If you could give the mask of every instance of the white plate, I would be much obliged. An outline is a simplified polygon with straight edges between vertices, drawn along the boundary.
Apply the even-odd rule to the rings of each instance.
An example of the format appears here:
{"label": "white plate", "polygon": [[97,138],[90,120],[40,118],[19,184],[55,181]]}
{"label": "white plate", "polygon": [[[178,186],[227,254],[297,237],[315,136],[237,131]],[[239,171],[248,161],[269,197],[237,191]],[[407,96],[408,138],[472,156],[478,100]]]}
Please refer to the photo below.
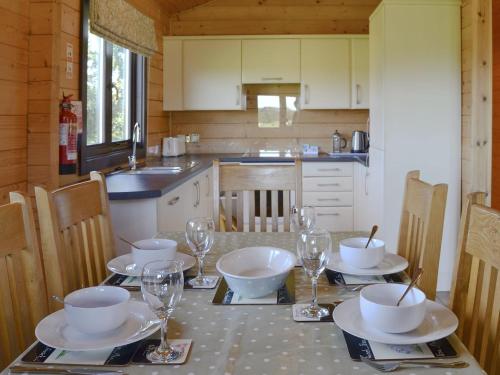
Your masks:
{"label": "white plate", "polygon": [[405,270],[408,266],[408,261],[404,258],[398,255],[391,253],[387,253],[381,263],[375,267],[363,269],[351,266],[343,262],[339,252],[335,252],[330,259],[329,263],[327,266],[328,269],[338,272],[348,274],[360,276],[377,276],[397,273]]}
{"label": "white plate", "polygon": [[[122,255],[109,261],[107,264],[107,268],[114,273],[129,276],[141,276],[142,269],[138,268],[134,262],[131,253]],[[192,256],[183,253],[177,252],[176,256],[176,260],[180,260],[184,262],[183,271],[185,271],[191,268],[196,265],[196,259]]]}
{"label": "white plate", "polygon": [[336,324],[343,330],[355,336],[365,339],[387,344],[392,344],[401,345],[427,343],[450,335],[458,328],[458,320],[454,313],[444,306],[433,301],[427,300],[427,311],[423,323],[417,328],[409,332],[396,334],[383,332],[371,326],[362,318],[359,305],[359,298],[353,298],[342,303],[334,308],[333,314],[333,318]]}
{"label": "white plate", "polygon": [[129,344],[143,339],[155,333],[160,327],[158,319],[146,303],[137,301],[129,301],[129,317],[123,325],[109,333],[97,335],[89,335],[80,332],[68,325],[65,314],[63,309],[55,312],[44,318],[36,327],[35,334],[38,340],[46,345],[57,349],[73,351],[79,351],[102,350]]}

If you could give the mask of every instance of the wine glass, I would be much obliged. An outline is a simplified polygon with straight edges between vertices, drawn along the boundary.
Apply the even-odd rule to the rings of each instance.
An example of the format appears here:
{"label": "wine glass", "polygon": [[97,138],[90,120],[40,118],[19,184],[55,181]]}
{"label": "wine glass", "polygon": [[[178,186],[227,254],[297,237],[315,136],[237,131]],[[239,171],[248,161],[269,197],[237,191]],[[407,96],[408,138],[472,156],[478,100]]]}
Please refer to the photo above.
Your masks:
{"label": "wine glass", "polygon": [[312,229],[315,225],[315,211],[314,207],[310,206],[304,206],[300,208],[293,206],[291,209],[291,219],[293,227],[295,232],[298,233],[303,230]]}
{"label": "wine glass", "polygon": [[210,284],[210,280],[203,275],[204,271],[204,258],[211,248],[214,241],[215,225],[212,218],[193,218],[188,221],[186,225],[186,239],[190,248],[197,258],[198,262],[198,272],[197,276],[188,282],[193,286],[198,287],[202,287]]}
{"label": "wine glass", "polygon": [[143,269],[141,280],[141,289],[143,298],[148,304],[151,309],[158,317],[161,321],[161,343],[157,348],[147,354],[147,359],[154,363],[167,363],[176,359],[182,354],[170,346],[167,341],[167,328],[168,320],[172,314],[182,295],[184,286],[183,261],[154,261],[146,264]]}
{"label": "wine glass", "polygon": [[310,305],[302,310],[303,315],[310,318],[319,318],[329,315],[328,309],[319,306],[317,302],[317,282],[319,275],[323,272],[327,265],[331,254],[332,243],[330,233],[322,229],[301,230],[297,243],[297,250],[307,276],[311,278],[312,284],[312,301]]}

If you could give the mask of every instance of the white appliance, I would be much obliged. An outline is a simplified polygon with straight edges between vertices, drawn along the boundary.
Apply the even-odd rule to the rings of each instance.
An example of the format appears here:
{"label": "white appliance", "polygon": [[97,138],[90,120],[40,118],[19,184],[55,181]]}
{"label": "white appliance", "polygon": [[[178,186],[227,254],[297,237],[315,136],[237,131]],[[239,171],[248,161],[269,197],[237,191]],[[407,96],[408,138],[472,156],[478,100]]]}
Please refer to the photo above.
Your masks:
{"label": "white appliance", "polygon": [[370,198],[370,212],[377,213],[376,222],[381,229],[379,233],[389,251],[397,251],[398,236],[406,173],[412,170],[420,170],[422,179],[433,184],[448,183],[448,192],[438,280],[438,290],[450,290],[457,240],[460,210],[461,108],[461,57],[460,0],[412,0],[404,1],[384,0],[370,17],[370,138],[368,187],[373,193]]}
{"label": "white appliance", "polygon": [[184,155],[186,151],[185,144],[185,140],[186,140],[184,135],[179,135],[175,137],[169,137],[163,138],[163,142],[162,155],[166,157],[172,157],[177,156]]}

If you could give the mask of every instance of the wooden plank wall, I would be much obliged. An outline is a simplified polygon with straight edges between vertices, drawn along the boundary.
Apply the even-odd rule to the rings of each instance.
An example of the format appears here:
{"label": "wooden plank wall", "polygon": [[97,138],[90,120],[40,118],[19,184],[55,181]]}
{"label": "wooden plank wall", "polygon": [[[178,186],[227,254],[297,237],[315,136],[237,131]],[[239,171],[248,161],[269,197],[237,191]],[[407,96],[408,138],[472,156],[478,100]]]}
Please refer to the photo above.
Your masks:
{"label": "wooden plank wall", "polygon": [[27,125],[26,121],[28,88],[29,32],[29,0],[18,0],[14,1],[0,1],[0,178],[0,204],[8,203],[8,192],[12,190],[26,190],[27,176],[27,142],[26,131]]}
{"label": "wooden plank wall", "polygon": [[[174,15],[170,21],[170,35],[201,35],[302,34],[340,34],[344,33],[367,34],[369,25],[368,18],[381,0],[360,0],[346,5],[344,1],[332,0],[302,0],[298,1],[282,0],[215,0],[206,4]],[[336,129],[349,138],[353,129],[365,129],[369,111],[358,110],[354,111],[347,110],[303,111],[298,115],[296,126],[278,129],[258,129],[255,101],[256,90],[248,92],[248,111],[222,111],[172,112],[172,134],[188,134],[194,132],[200,133],[202,141],[197,145],[190,145],[189,150],[193,152],[230,152],[253,151],[264,148],[292,149],[302,143],[314,143],[319,145],[326,151],[330,151],[331,145],[330,137]],[[280,90],[279,85],[275,92]]]}
{"label": "wooden plank wall", "polygon": [[492,137],[493,141],[492,146],[492,173],[492,207],[500,210],[500,4],[497,0],[492,3],[493,9],[493,65],[493,126]]}

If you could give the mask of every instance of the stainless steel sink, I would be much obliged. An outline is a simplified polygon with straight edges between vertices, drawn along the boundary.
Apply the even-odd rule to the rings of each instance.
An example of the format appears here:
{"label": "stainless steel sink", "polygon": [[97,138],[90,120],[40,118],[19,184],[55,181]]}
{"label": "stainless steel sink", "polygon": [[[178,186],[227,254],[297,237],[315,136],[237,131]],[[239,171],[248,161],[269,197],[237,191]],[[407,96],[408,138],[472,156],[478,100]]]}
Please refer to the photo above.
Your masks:
{"label": "stainless steel sink", "polygon": [[135,170],[128,170],[120,173],[126,174],[142,175],[173,174],[177,174],[194,167],[200,163],[192,160],[187,162],[177,162],[176,165],[168,165],[148,166],[142,167]]}

